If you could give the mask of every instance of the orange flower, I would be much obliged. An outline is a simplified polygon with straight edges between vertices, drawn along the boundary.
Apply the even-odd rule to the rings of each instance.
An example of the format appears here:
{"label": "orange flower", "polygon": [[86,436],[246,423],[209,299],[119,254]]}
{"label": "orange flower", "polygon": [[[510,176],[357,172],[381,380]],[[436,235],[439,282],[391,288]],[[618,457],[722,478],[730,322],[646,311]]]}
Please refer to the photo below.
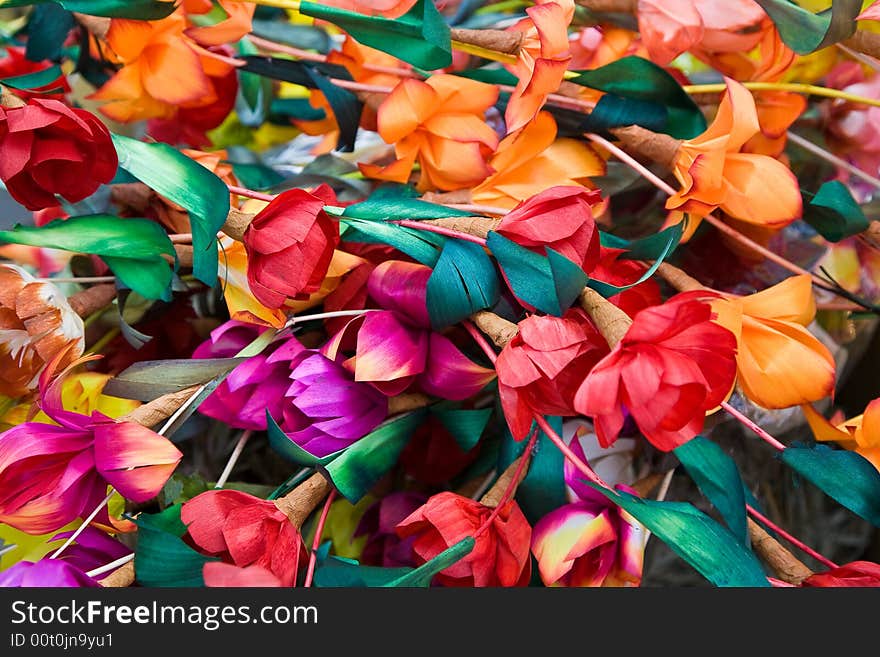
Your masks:
{"label": "orange flower", "polygon": [[805,328],[814,318],[816,310],[810,276],[800,275],[791,277],[763,291],[744,297],[725,295],[725,299],[713,302],[713,308],[718,314],[717,322],[732,332],[738,339],[737,364],[737,376],[740,387],[747,398],[764,408],[777,409],[819,400],[832,393],[835,379],[835,365],[833,357],[825,346]]}
{"label": "orange flower", "polygon": [[820,441],[835,441],[845,448],[856,452],[871,462],[880,471],[880,398],[870,401],[863,414],[845,421],[835,426],[816,411],[811,405],[807,404],[802,406],[803,411],[816,439]]}
{"label": "orange flower", "polygon": [[636,32],[608,25],[584,27],[570,39],[572,59],[569,67],[573,70],[595,69],[627,56],[639,56],[648,59],[647,50]]}
{"label": "orange flower", "polygon": [[720,104],[717,115],[707,131],[695,138],[681,142],[674,168],[674,173],[682,188],[667,201],[666,208],[703,216],[719,208],[732,217],[750,223],[773,228],[781,228],[798,218],[802,211],[802,202],[796,178],[784,164],[766,155],[740,152],[744,144],[760,130],[754,99],[749,90],[727,77],[727,90]]}
{"label": "orange flower", "polygon": [[218,276],[223,285],[224,299],[227,305],[231,319],[248,323],[271,326],[277,329],[282,327],[287,320],[286,313],[281,310],[268,308],[259,303],[251,292],[247,279],[247,255],[243,243],[224,236],[220,241]]}
{"label": "orange flower", "polygon": [[485,160],[498,145],[498,136],[483,119],[484,112],[496,102],[498,94],[497,87],[457,76],[440,74],[426,80],[406,79],[400,82],[381,104],[378,111],[378,132],[387,143],[394,144],[397,160],[386,166],[359,164],[363,173],[369,177],[403,183],[407,181],[417,159],[422,170],[417,187],[421,192],[437,189],[448,191],[470,187],[482,181],[492,172]]}
{"label": "orange flower", "polygon": [[162,20],[150,22],[124,19],[112,19],[104,44],[110,51],[109,56],[122,65],[121,69],[89,98],[107,102],[99,110],[113,120],[124,122],[153,118],[171,118],[180,109],[192,109],[210,106],[219,99],[218,82],[232,71],[232,67],[201,45],[214,46],[227,39],[234,39],[244,29],[239,2],[229,2],[231,27],[228,20],[211,27],[191,28],[183,8]]}
{"label": "orange flower", "polygon": [[85,346],[83,322],[70,306],[62,293],[52,283],[40,283],[24,270],[15,265],[0,265],[0,395],[15,398],[26,395],[36,389],[39,377],[48,363],[66,348],[66,352],[59,362],[59,367],[65,367],[81,355]]}
{"label": "orange flower", "polygon": [[574,0],[537,0],[537,4],[526,9],[527,17],[511,27],[510,31],[519,31],[523,34],[517,62],[510,67],[519,80],[510,98],[505,115],[508,134],[518,130],[534,118],[545,102],[547,95],[557,91],[563,80],[571,58],[567,29],[574,15]]}
{"label": "orange flower", "polygon": [[[550,187],[578,185],[593,189],[589,177],[603,175],[606,169],[605,162],[591,146],[575,139],[563,138],[556,140],[557,128],[554,118],[548,112],[541,112],[520,131],[504,138],[490,161],[490,167],[496,171],[473,190],[472,197],[475,202],[493,206],[511,209],[521,202],[536,195]],[[602,214],[602,208],[597,208],[596,214]]]}
{"label": "orange flower", "polygon": [[[399,76],[387,73],[376,72],[364,67],[365,62],[377,67],[400,68],[408,68],[408,65],[387,54],[360,44],[347,35],[341,50],[332,50],[327,57],[328,63],[344,66],[356,82],[385,87],[394,87],[400,80]],[[329,103],[323,93],[314,89],[310,94],[310,103],[314,108],[324,110],[325,118],[313,121],[293,120],[294,125],[308,135],[315,136],[324,135],[323,139],[311,152],[316,155],[327,153],[335,149],[339,138],[339,129],[337,120]],[[361,116],[360,125],[365,129],[375,131],[377,127],[376,111],[366,103]]]}

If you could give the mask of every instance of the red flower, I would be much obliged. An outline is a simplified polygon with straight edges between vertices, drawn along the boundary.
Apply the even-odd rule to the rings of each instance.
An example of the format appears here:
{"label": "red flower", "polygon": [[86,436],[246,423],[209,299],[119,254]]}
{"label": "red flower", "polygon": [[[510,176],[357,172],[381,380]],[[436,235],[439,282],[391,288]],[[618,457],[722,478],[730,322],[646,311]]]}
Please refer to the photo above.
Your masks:
{"label": "red flower", "polygon": [[30,210],[34,211],[58,205],[55,193],[71,202],[78,202],[94,193],[100,184],[111,182],[118,168],[118,158],[107,129],[95,116],[84,110],[70,108],[56,100],[37,98],[20,107],[0,107],[0,152],[4,153],[0,161],[0,176],[12,197]]}
{"label": "red flower", "polygon": [[702,300],[704,292],[679,294],[663,305],[645,309],[638,313],[626,334],[613,350],[594,367],[575,395],[574,406],[577,411],[593,418],[600,443],[607,447],[615,441],[624,423],[626,412],[631,415],[644,436],[659,450],[669,451],[691,439],[702,430],[706,412],[718,406],[731,391],[736,373],[736,338],[730,331],[712,321],[713,314],[710,306]]}
{"label": "red flower", "polygon": [[503,349],[496,362],[500,399],[506,420],[515,439],[520,440],[526,437],[535,414],[571,416],[579,414],[574,407],[574,394],[580,384],[600,359],[608,353],[607,344],[581,309],[569,309],[562,318],[547,316],[531,316],[519,323],[519,332]]}
{"label": "red flower", "polygon": [[[620,259],[620,254],[625,253],[623,249],[608,248],[602,247],[599,261],[591,273],[591,278],[616,286],[623,286],[632,284],[639,280],[648,269],[646,265],[634,260]],[[662,298],[659,285],[653,277],[646,280],[607,299],[630,316],[647,307],[662,304]]]}
{"label": "red flower", "polygon": [[[502,510],[493,520],[489,528],[477,537],[473,550],[461,560],[436,575],[436,581],[446,586],[471,587],[526,586],[531,574],[530,548],[531,528],[516,503],[512,501],[506,504]],[[421,564],[426,562],[466,537],[474,535],[495,510],[478,502],[451,492],[442,492],[430,498],[426,504],[414,512],[397,526],[397,534],[402,538],[414,536],[413,548]]]}
{"label": "red flower", "polygon": [[181,511],[181,519],[186,525],[192,542],[204,552],[242,568],[253,565],[259,566],[273,574],[280,580],[282,586],[292,586],[296,579],[300,559],[304,554],[304,549],[299,531],[273,502],[260,499],[245,493],[231,490],[217,490],[203,493],[184,504]]}
{"label": "red flower", "polygon": [[809,587],[880,587],[880,565],[866,561],[855,561],[832,569],[826,572],[814,574],[802,582],[802,586]]}
{"label": "red flower", "polygon": [[323,211],[325,203],[335,203],[335,196],[329,187],[322,185],[312,193],[299,189],[288,190],[278,196],[254,218],[244,234],[244,242],[248,258],[248,282],[253,295],[264,305],[271,308],[281,308],[287,298],[303,300],[319,290],[330,265],[334,250],[340,240],[339,225]]}
{"label": "red flower", "polygon": [[552,248],[581,267],[587,272],[592,271],[599,259],[599,233],[593,217],[592,206],[600,202],[600,192],[577,186],[556,186],[545,190],[521,203],[501,220],[496,232],[520,245],[544,255],[544,247]]}

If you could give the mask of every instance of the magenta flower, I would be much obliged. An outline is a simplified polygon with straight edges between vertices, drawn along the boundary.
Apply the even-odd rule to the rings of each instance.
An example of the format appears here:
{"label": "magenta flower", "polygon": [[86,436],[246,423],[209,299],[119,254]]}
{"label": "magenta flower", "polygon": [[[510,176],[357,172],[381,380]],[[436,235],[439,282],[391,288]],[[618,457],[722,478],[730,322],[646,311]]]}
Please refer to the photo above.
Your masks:
{"label": "magenta flower", "polygon": [[[638,586],[641,580],[645,539],[644,529],[636,520],[597,491],[582,483],[582,477],[567,460],[565,466],[565,481],[579,499],[574,503],[565,505],[545,515],[533,528],[531,550],[537,560],[540,576],[546,586],[590,587],[603,586]],[[571,444],[572,449],[582,460],[585,454],[577,438]],[[626,486],[618,485],[619,489],[635,493]]]}
{"label": "magenta flower", "polygon": [[[281,418],[285,407],[289,405],[284,396],[290,384],[290,360],[305,349],[295,337],[277,338],[261,353],[248,359],[234,369],[206,400],[199,406],[199,412],[239,429],[263,430],[267,429],[266,410],[275,418]],[[266,330],[272,330],[265,327],[238,321],[230,320],[211,332],[211,337],[194,351],[193,358],[226,358],[234,356]]]}
{"label": "magenta flower", "polygon": [[341,365],[318,352],[305,350],[295,356],[290,364],[291,370],[289,376],[292,382],[285,394],[281,426],[292,441],[314,456],[323,457],[347,447],[370,432],[386,418],[388,411],[387,397],[368,384],[354,381],[350,372]]}
{"label": "magenta flower", "polygon": [[118,422],[96,411],[91,416],[65,411],[61,401],[61,385],[64,375],[83,360],[76,361],[52,381],[52,375],[65,352],[61,352],[44,370],[39,385],[42,410],[59,425],[28,421],[0,434],[0,521],[30,534],[42,534],[56,530],[95,508],[107,494],[107,486],[111,485],[125,497],[135,502],[144,502],[157,495],[183,455],[171,442],[147,428],[131,422]]}
{"label": "magenta flower", "polygon": [[384,261],[373,270],[367,284],[369,295],[383,310],[369,312],[351,322],[330,341],[325,349],[329,356],[335,359],[341,344],[351,331],[357,328],[357,345],[354,359],[345,363],[354,369],[355,380],[368,382],[389,396],[398,395],[415,383],[426,393],[450,400],[463,400],[473,395],[495,377],[494,371],[480,366],[470,360],[446,337],[432,330],[426,303],[427,285],[432,269],[422,265],[400,261]]}

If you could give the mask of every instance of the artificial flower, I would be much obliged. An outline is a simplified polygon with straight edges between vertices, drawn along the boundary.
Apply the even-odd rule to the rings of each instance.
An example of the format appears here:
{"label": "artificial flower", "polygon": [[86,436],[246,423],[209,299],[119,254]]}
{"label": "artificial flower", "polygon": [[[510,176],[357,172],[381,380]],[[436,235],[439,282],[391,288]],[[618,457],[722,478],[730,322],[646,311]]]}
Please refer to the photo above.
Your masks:
{"label": "artificial flower", "polygon": [[400,538],[395,531],[397,525],[423,505],[428,499],[425,494],[413,491],[394,491],[373,503],[365,512],[358,524],[353,536],[366,538],[360,561],[366,565],[389,567],[413,567],[413,543],[416,537]]}
{"label": "artificial flower", "polygon": [[877,563],[866,561],[854,561],[820,573],[815,573],[802,582],[801,586],[806,587],[880,587],[880,567]]}
{"label": "artificial flower", "polygon": [[252,588],[279,588],[284,586],[280,577],[279,577],[263,566],[253,565],[242,567],[218,561],[204,563],[203,570],[203,577],[206,587],[223,588],[237,587]]}
{"label": "artificial flower", "polygon": [[219,241],[220,247],[218,254],[218,279],[223,282],[223,295],[231,319],[245,323],[267,326],[279,329],[287,322],[287,314],[280,308],[270,308],[259,302],[251,291],[247,276],[248,268],[248,261],[246,249],[243,243],[224,235]]}
{"label": "artificial flower", "polygon": [[574,392],[591,370],[608,352],[607,344],[581,309],[569,309],[562,318],[532,315],[519,322],[519,331],[502,350],[495,364],[498,377],[499,394],[505,418],[514,438],[520,440],[526,437],[536,415],[555,415],[570,416],[578,414],[574,407]]}
{"label": "artificial flower", "polygon": [[614,442],[622,429],[627,413],[631,416],[646,439],[661,451],[670,451],[694,437],[702,430],[706,413],[716,408],[731,393],[736,373],[736,337],[728,330],[713,321],[712,307],[697,292],[677,295],[662,305],[645,309],[636,314],[630,327],[618,344],[590,372],[575,394],[574,407],[580,413],[593,418],[600,444],[607,446]]}
{"label": "artificial flower", "polygon": [[27,422],[16,426],[0,435],[0,521],[28,533],[35,534],[56,530],[101,504],[109,484],[133,502],[143,502],[156,496],[176,467],[182,454],[171,442],[147,428],[132,422],[117,422],[95,410],[89,417],[64,409],[61,399],[61,382],[68,371],[79,362],[75,361],[63,373],[52,378],[66,354],[62,350],[40,375],[40,404],[43,411],[58,424]]}
{"label": "artificial flower", "polygon": [[298,530],[274,503],[242,492],[231,490],[216,490],[203,493],[184,503],[181,509],[181,521],[186,525],[189,539],[205,554],[220,557],[222,561],[242,568],[255,565],[266,570],[279,579],[282,586],[291,587],[296,580],[300,561],[304,552],[303,542]]}
{"label": "artificial flower", "polygon": [[[26,56],[26,48],[8,45],[3,48],[6,53],[4,57],[0,57],[0,80],[40,72],[51,68],[55,65],[50,60],[32,61]],[[49,98],[62,101],[65,93],[70,91],[70,87],[64,74],[60,72],[58,77],[39,87],[28,89],[16,89],[15,93],[24,99],[35,98]]]}
{"label": "artificial flower", "polygon": [[667,200],[666,209],[692,213],[699,217],[719,208],[735,219],[765,227],[781,228],[798,218],[802,210],[802,202],[796,178],[784,164],[766,155],[741,152],[743,145],[760,130],[754,99],[748,89],[728,78],[727,87],[714,121],[704,133],[693,139],[681,142],[674,166],[674,173],[682,188]]}
{"label": "artificial flower", "polygon": [[40,375],[47,363],[61,352],[67,355],[57,366],[64,368],[82,354],[84,347],[84,328],[82,320],[74,311],[61,291],[51,283],[37,281],[23,269],[15,265],[0,264],[0,373],[0,394],[13,398],[27,395],[35,389]]}
{"label": "artificial flower", "polygon": [[758,293],[746,296],[725,295],[723,299],[713,302],[713,308],[718,314],[718,322],[730,330],[737,338],[737,380],[745,396],[762,407],[773,409],[803,404],[821,399],[832,393],[835,380],[835,366],[833,357],[826,347],[805,328],[814,318],[816,309],[812,291],[812,281],[808,275],[796,275]]}
{"label": "artificial flower", "polygon": [[425,504],[399,523],[396,530],[401,538],[415,537],[412,546],[419,563],[424,563],[468,536],[474,536],[476,541],[472,551],[456,563],[441,571],[436,577],[436,581],[445,586],[496,587],[524,586],[528,583],[531,571],[529,552],[531,528],[514,500],[508,501],[483,532],[475,537],[476,532],[489,520],[495,510],[478,502],[451,492],[442,492],[431,497]]}
{"label": "artificial flower", "polygon": [[[537,116],[522,129],[504,138],[488,163],[495,172],[474,188],[471,194],[473,202],[509,209],[551,187],[591,186],[590,177],[603,175],[605,171],[605,162],[591,146],[571,138],[557,138],[557,127],[552,115],[547,112],[539,112]],[[600,209],[595,214],[602,214]],[[599,203],[597,198],[594,205]]]}
{"label": "artificial flower", "polygon": [[270,308],[281,308],[287,298],[306,299],[320,288],[332,260],[335,247],[339,242],[339,224],[324,212],[324,204],[335,202],[335,195],[325,184],[310,193],[301,189],[294,189],[281,193],[256,215],[247,228],[243,237],[248,259],[248,282],[251,291],[260,303]]}
{"label": "artificial flower", "polygon": [[594,219],[592,208],[600,202],[600,193],[577,186],[553,186],[521,203],[502,218],[495,231],[518,244],[544,255],[547,249],[553,249],[579,266],[586,272],[592,271],[599,258],[599,231]]}
{"label": "artificial flower", "polygon": [[389,259],[371,271],[367,285],[369,296],[385,310],[370,311],[348,323],[321,351],[331,359],[338,359],[347,336],[356,330],[356,355],[344,363],[353,370],[355,381],[368,382],[389,396],[400,394],[415,382],[426,393],[452,400],[462,400],[474,394],[494,378],[494,371],[478,365],[465,356],[449,338],[432,330],[426,303],[427,282],[432,270],[422,265]]}
{"label": "artificial flower", "polygon": [[68,107],[57,99],[33,98],[24,105],[17,107],[0,107],[0,148],[4,155],[0,162],[0,178],[13,198],[30,210],[39,210],[58,205],[57,194],[72,203],[80,201],[94,193],[101,184],[111,182],[118,168],[118,157],[107,129],[91,112]]}
{"label": "artificial flower", "polygon": [[594,279],[610,285],[627,288],[622,291],[608,297],[609,301],[621,309],[629,316],[633,316],[642,309],[662,303],[662,299],[659,285],[653,277],[642,280],[649,267],[635,260],[623,259],[624,250],[602,246],[600,250],[600,257],[590,275]]}
{"label": "artificial flower", "polygon": [[522,33],[517,61],[509,67],[519,80],[508,103],[505,115],[508,134],[521,129],[539,113],[548,95],[557,90],[562,82],[571,59],[569,39],[567,30],[574,16],[575,5],[574,0],[537,0],[536,4],[526,9],[526,17],[508,29]]}
{"label": "artificial flower", "polygon": [[15,587],[20,588],[91,588],[100,587],[98,581],[88,576],[84,572],[68,562],[63,560],[42,559],[36,562],[20,561],[4,571],[0,571],[0,587],[7,588]]}
{"label": "artificial flower", "polygon": [[838,423],[836,426],[827,420],[809,404],[804,404],[802,408],[807,421],[817,441],[835,441],[843,447],[854,451],[870,461],[880,471],[880,399],[874,399],[867,406],[863,414]]}
{"label": "artificial flower", "polygon": [[498,89],[494,86],[452,75],[438,74],[425,80],[403,79],[384,100],[378,110],[377,122],[379,135],[389,144],[394,144],[396,160],[387,166],[359,163],[362,172],[369,177],[403,183],[408,180],[414,164],[418,161],[421,171],[418,183],[419,191],[440,190],[446,191],[467,188],[484,180],[492,171],[486,163],[486,159],[498,145],[498,136],[484,120],[484,112],[497,101]]}

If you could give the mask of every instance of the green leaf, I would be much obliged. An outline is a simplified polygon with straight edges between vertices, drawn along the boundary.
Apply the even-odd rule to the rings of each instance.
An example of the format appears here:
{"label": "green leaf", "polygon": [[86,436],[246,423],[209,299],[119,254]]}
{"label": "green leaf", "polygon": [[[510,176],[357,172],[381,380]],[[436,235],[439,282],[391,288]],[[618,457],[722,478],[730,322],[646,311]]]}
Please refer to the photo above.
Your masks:
{"label": "green leaf", "polygon": [[72,13],[55,4],[43,4],[35,7],[28,21],[28,40],[26,46],[26,56],[28,60],[37,62],[45,60],[57,60],[61,58],[64,43],[68,34],[75,24]]}
{"label": "green leaf", "polygon": [[657,132],[664,131],[668,118],[667,107],[658,103],[632,98],[627,98],[610,93],[606,93],[601,97],[593,110],[587,115],[584,126],[585,131],[597,133],[605,132],[613,128],[635,125]]}
{"label": "green leaf", "polygon": [[865,458],[853,451],[833,449],[825,445],[817,445],[813,447],[787,447],[778,457],[786,464],[838,502],[875,526],[880,527],[880,472]]}
{"label": "green leaf", "polygon": [[43,4],[53,2],[66,10],[90,15],[143,20],[157,20],[168,16],[176,10],[176,4],[172,1],[150,0],[0,0],[0,9]]}
{"label": "green leaf", "polygon": [[268,440],[271,448],[282,457],[296,464],[308,467],[315,467],[319,465],[326,465],[342,453],[344,449],[322,457],[316,457],[302,448],[290,439],[271,416],[268,408],[266,411]]}
{"label": "green leaf", "polygon": [[[596,69],[583,71],[568,81],[612,94],[619,98],[650,103],[656,106],[652,111],[655,118],[660,110],[665,111],[666,117],[663,132],[680,139],[692,139],[707,129],[705,117],[692,99],[669,73],[649,60],[635,56],[628,56]],[[634,114],[647,116],[645,105],[636,113],[637,104],[628,107]],[[626,106],[617,101],[617,111]]]}
{"label": "green leaf", "polygon": [[831,9],[815,14],[787,0],[755,0],[761,6],[775,24],[784,43],[798,54],[805,55],[826,47],[850,37],[855,32],[857,25],[855,18],[861,12],[862,0],[833,0]]}
{"label": "green leaf", "polygon": [[189,387],[207,382],[221,374],[227,374],[247,359],[241,358],[216,358],[214,359],[175,359],[144,361],[137,362],[107,381],[103,389],[104,394],[143,401],[150,401],[168,393],[177,392]]}
{"label": "green leaf", "polygon": [[302,49],[311,50],[324,54],[331,50],[332,43],[326,31],[313,25],[303,25],[293,24],[283,20],[275,20],[253,19],[252,24],[252,33],[257,36],[278,43]]}
{"label": "green leaf", "polygon": [[727,529],[688,503],[643,499],[622,491],[612,491],[584,481],[635,518],[714,585],[725,587],[765,587],[769,585],[761,565],[755,556]]}
{"label": "green leaf", "polygon": [[204,564],[217,560],[216,558],[203,556],[188,546],[181,538],[186,532],[186,527],[180,519],[181,505],[177,504],[157,514],[140,513],[135,521],[138,526],[138,539],[134,562],[137,581],[145,587],[204,587],[202,571]]}
{"label": "green leaf", "polygon": [[367,200],[346,207],[342,216],[361,219],[383,221],[402,219],[411,219],[416,220],[471,216],[471,213],[441,205],[431,203],[414,198],[405,195],[405,189],[391,188],[378,191]]}
{"label": "green leaf", "polygon": [[804,197],[804,206],[803,219],[826,239],[832,242],[838,242],[843,239],[862,232],[868,228],[869,222],[861,208],[845,185],[837,180],[824,183],[810,201]]}
{"label": "green leaf", "polygon": [[723,517],[729,529],[746,547],[750,547],[743,483],[735,462],[716,444],[701,436],[697,436],[674,450],[675,454],[704,495],[709,499]]}
{"label": "green leaf", "polygon": [[679,244],[684,230],[685,222],[680,222],[653,235],[633,241],[626,240],[600,231],[600,243],[607,248],[622,248],[628,251],[622,258],[631,259],[650,260],[654,261],[645,273],[637,280],[631,284],[619,286],[610,284],[596,279],[590,279],[587,285],[607,298],[631,288],[649,279],[659,267],[675,250]]}
{"label": "green leaf", "polygon": [[426,303],[433,328],[439,330],[457,323],[467,318],[475,312],[493,306],[499,297],[499,284],[494,266],[482,247],[476,244],[450,238],[444,245],[439,258],[427,283]]}
{"label": "green leaf", "polygon": [[121,218],[110,215],[88,215],[62,220],[56,220],[41,227],[16,226],[12,230],[0,231],[0,242],[52,248],[101,256],[123,284],[149,299],[170,298],[171,269],[161,254],[174,255],[174,248],[163,228],[153,221],[141,218]]}
{"label": "green leaf", "polygon": [[474,448],[478,443],[492,413],[492,408],[478,409],[459,409],[445,408],[440,404],[429,407],[431,414],[440,421],[443,426],[453,437],[461,450],[467,452]]}
{"label": "green leaf", "polygon": [[404,15],[395,19],[364,15],[304,0],[298,9],[302,14],[330,22],[344,30],[360,43],[392,55],[421,69],[434,70],[450,66],[452,62],[452,48],[449,28],[431,0],[420,0]]}
{"label": "green leaf", "polygon": [[278,184],[285,179],[278,173],[266,165],[255,163],[244,163],[232,162],[233,173],[240,182],[249,189],[256,190],[266,190]]}
{"label": "green leaf", "polygon": [[569,308],[587,284],[588,278],[580,267],[552,249],[546,248],[546,257],[528,250],[494,231],[489,231],[487,241],[488,247],[496,258],[512,291],[518,299],[544,313],[560,316]]}
{"label": "green leaf", "polygon": [[417,411],[403,414],[388,421],[350,446],[323,468],[337,490],[353,504],[357,503],[397,462],[399,456],[412,434],[422,421],[426,413],[423,408]]}
{"label": "green leaf", "polygon": [[437,263],[440,253],[440,248],[446,239],[441,236],[423,231],[419,231],[388,222],[356,219],[343,217],[343,224],[348,227],[344,235],[344,240],[350,242],[380,243],[390,245],[423,264],[432,267]]}
{"label": "green leaf", "polygon": [[320,90],[325,96],[333,111],[340,129],[340,135],[337,147],[342,151],[353,151],[363,106],[355,94],[331,82],[330,77],[351,80],[351,75],[345,68],[337,65],[320,64],[269,57],[248,56],[243,59],[248,63],[239,70],[255,74],[289,82]]}
{"label": "green leaf", "polygon": [[[564,456],[540,429],[526,475],[516,490],[516,499],[527,519],[533,524],[548,513],[568,503],[566,485],[564,479]],[[502,472],[524,452],[527,441],[515,441],[505,424],[503,431],[504,436],[498,463],[498,471]],[[547,416],[547,421],[558,435],[562,435],[563,418]]]}
{"label": "green leaf", "polygon": [[[252,128],[258,128],[265,122],[272,100],[273,82],[269,78],[244,71],[238,71],[239,86],[235,102],[235,112],[240,123],[245,126]],[[258,49],[249,40],[241,40],[237,46],[239,54],[245,56],[258,54]]]}
{"label": "green leaf", "polygon": [[0,79],[0,83],[5,86],[16,89],[30,91],[44,89],[57,82],[63,77],[63,73],[59,65],[54,65],[46,69],[26,74],[4,78]]}
{"label": "green leaf", "polygon": [[200,280],[210,286],[216,281],[218,268],[217,245],[216,234],[226,221],[230,208],[230,199],[227,187],[215,174],[165,143],[145,143],[125,136],[111,134],[119,157],[120,166],[159,194],[189,211],[193,239],[194,257],[193,274]]}
{"label": "green leaf", "polygon": [[423,588],[429,587],[434,576],[443,570],[455,564],[469,554],[475,546],[475,539],[469,536],[462,539],[419,567],[383,585],[383,586],[401,588],[405,587],[414,588],[418,587]]}

